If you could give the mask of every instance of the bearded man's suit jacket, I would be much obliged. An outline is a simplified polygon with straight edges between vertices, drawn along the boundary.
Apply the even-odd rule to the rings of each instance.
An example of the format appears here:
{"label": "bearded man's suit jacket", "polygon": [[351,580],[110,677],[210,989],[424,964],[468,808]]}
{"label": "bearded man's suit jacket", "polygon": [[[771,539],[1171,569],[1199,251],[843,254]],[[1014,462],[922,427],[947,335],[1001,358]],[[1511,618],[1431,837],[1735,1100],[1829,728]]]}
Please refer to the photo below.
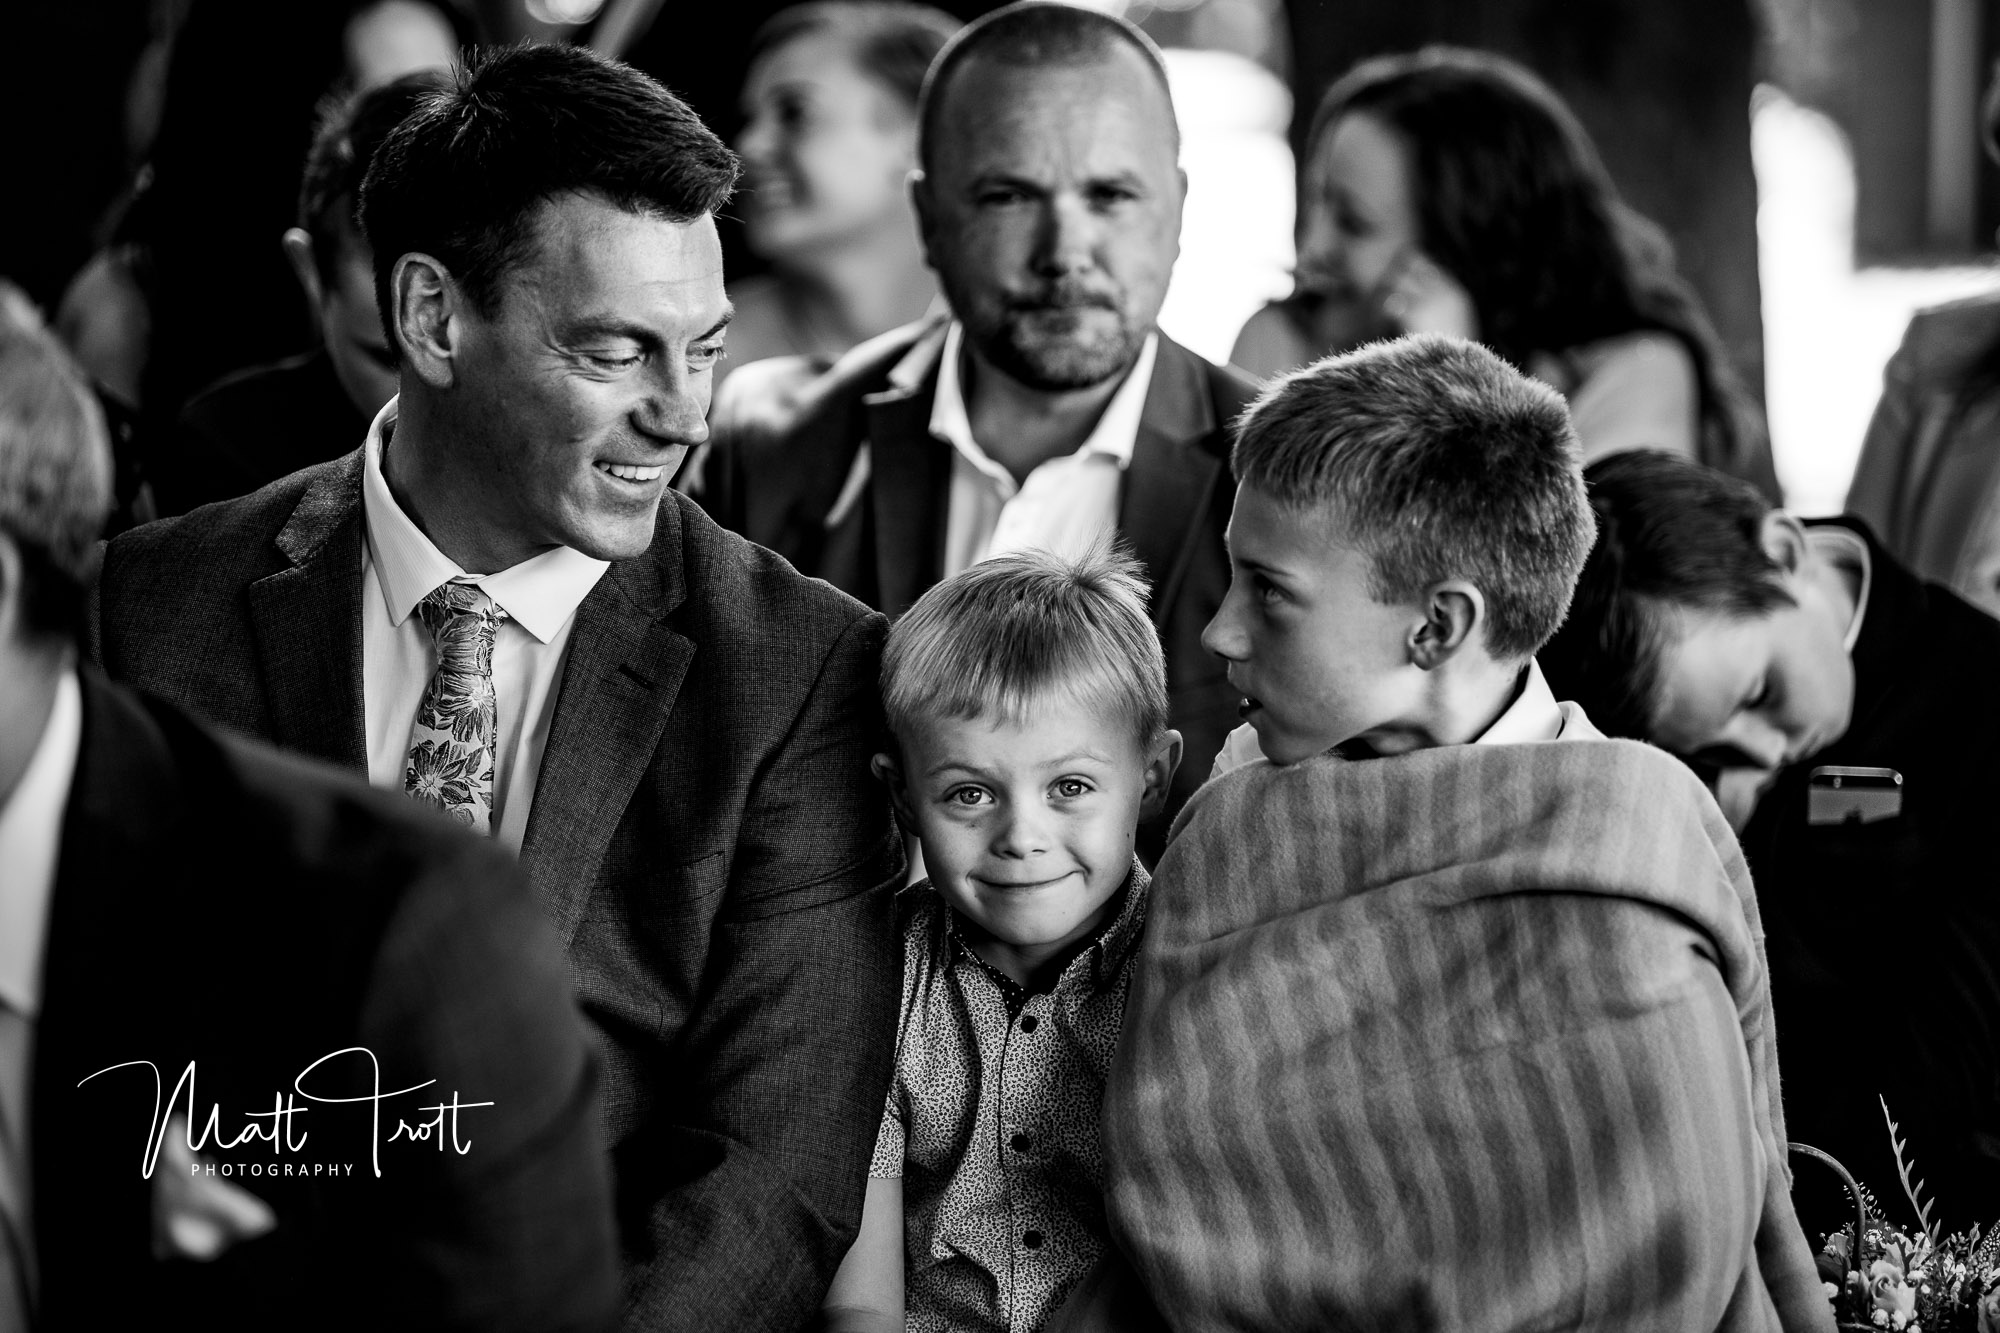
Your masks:
{"label": "bearded man's suit jacket", "polygon": [[[318,764],[215,733],[169,705],[131,695],[84,670],[79,754],[58,836],[30,1090],[40,1333],[187,1327],[222,1333],[266,1329],[590,1333],[613,1326],[620,1306],[612,1202],[590,1038],[575,1008],[563,955],[528,887],[503,852],[413,805]],[[277,1225],[208,1259],[157,1255],[155,1242],[201,1212],[185,1196],[190,1187],[258,1196]],[[195,1181],[165,1153],[143,1174],[160,1101],[202,1133],[212,1106],[220,1117],[200,1150],[219,1175]],[[378,1127],[367,1104],[318,1104],[301,1097],[279,1145],[237,1138],[296,1086],[319,1097],[370,1096],[378,1070],[383,1099]],[[452,1146],[393,1139],[396,1124],[422,1125],[451,1100],[462,1104]]]}
{"label": "bearded man's suit jacket", "polygon": [[[716,526],[683,496],[668,495],[647,554],[614,563],[577,610],[520,859],[560,934],[607,1060],[606,1107],[627,1272],[628,1325],[651,1328],[795,1329],[812,1316],[857,1227],[870,1152],[888,1081],[899,980],[889,909],[903,859],[885,797],[867,770],[880,734],[876,681],[884,620]],[[225,726],[365,770],[361,668],[362,456],[358,453],[289,476],[252,495],[126,534],[108,547],[99,596],[100,653],[107,669]]]}
{"label": "bearded man's suit jacket", "polygon": [[[897,616],[942,577],[953,448],[928,433],[947,323],[936,319],[900,328],[862,345],[817,378],[803,359],[786,358],[745,367],[731,376],[713,414],[713,449],[702,465],[700,498],[718,521],[891,616]],[[1223,537],[1235,495],[1228,465],[1233,420],[1258,392],[1254,383],[1233,369],[1214,365],[1162,335],[1119,505],[1119,531],[1143,563],[1152,585],[1151,615],[1166,654],[1171,724],[1182,732],[1185,747],[1168,812],[1142,833],[1141,849],[1154,860],[1173,812],[1204,781],[1228,731],[1237,724],[1240,695],[1227,684],[1224,664],[1201,646],[1200,635],[1228,590],[1230,573]],[[863,446],[867,449],[865,493],[827,523],[854,478]]]}

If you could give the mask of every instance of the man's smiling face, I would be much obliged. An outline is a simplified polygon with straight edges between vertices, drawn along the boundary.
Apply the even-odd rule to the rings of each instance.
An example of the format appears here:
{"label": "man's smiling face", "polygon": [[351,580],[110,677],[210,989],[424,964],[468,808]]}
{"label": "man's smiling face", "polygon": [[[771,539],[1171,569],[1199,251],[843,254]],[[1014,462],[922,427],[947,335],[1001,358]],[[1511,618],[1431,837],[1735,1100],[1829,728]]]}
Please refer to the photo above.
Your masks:
{"label": "man's smiling face", "polygon": [[536,223],[534,252],[503,277],[492,318],[461,308],[466,327],[448,400],[456,452],[452,467],[461,510],[481,525],[490,545],[518,561],[561,544],[605,560],[635,557],[649,548],[659,504],[688,447],[706,440],[712,372],[730,310],[723,286],[722,256],[712,216],[679,223],[624,211],[599,198],[571,195],[544,204]]}

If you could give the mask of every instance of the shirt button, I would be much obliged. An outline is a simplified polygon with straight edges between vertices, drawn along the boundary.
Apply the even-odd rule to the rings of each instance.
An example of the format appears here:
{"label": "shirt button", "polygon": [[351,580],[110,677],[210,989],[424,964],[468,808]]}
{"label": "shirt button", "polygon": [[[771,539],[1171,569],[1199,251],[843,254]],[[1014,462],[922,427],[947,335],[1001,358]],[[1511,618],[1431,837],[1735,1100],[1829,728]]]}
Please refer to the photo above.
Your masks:
{"label": "shirt button", "polygon": [[1018,1153],[1026,1153],[1032,1145],[1032,1139],[1030,1135],[1024,1132],[1018,1132],[1011,1136],[1009,1143],[1011,1148]]}
{"label": "shirt button", "polygon": [[1037,1017],[1031,1014],[1023,1016],[1020,1020],[1020,1029],[1025,1033],[1033,1033],[1039,1025],[1039,1021]]}
{"label": "shirt button", "polygon": [[1044,1239],[1043,1233],[1038,1230],[1029,1230],[1022,1236],[1022,1244],[1029,1249],[1038,1249],[1042,1246]]}

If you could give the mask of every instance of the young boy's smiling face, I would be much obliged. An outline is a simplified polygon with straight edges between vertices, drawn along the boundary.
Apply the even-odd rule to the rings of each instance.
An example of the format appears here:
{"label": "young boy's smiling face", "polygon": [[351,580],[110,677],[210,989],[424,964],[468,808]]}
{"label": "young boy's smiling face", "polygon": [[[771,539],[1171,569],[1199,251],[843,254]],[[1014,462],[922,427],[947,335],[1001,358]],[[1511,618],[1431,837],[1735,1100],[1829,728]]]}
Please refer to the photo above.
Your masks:
{"label": "young boy's smiling face", "polygon": [[1351,741],[1367,740],[1411,711],[1417,682],[1410,664],[1409,639],[1422,610],[1379,602],[1371,591],[1371,557],[1344,542],[1338,513],[1329,507],[1300,508],[1282,504],[1255,486],[1240,485],[1227,533],[1233,579],[1222,606],[1203,633],[1204,645],[1227,660],[1230,681],[1245,697],[1242,714],[1255,727],[1261,752],[1274,763],[1291,764]]}
{"label": "young boy's smiling face", "polygon": [[1136,825],[1162,803],[1180,750],[1179,734],[1168,731],[1150,745],[1142,745],[1129,719],[1080,701],[1052,696],[1019,721],[990,716],[922,719],[900,738],[900,759],[878,755],[876,769],[889,783],[903,819],[921,838],[932,886],[959,912],[980,957],[1024,984],[1037,984],[1047,966],[1064,960],[1105,925],[1131,867]]}

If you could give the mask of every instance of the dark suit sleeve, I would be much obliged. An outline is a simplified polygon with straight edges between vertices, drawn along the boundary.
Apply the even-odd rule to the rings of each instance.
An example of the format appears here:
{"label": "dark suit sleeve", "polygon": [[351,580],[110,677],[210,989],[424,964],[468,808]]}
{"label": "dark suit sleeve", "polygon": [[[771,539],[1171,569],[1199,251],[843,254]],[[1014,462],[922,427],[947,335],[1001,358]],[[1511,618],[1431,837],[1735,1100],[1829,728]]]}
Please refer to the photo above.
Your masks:
{"label": "dark suit sleeve", "polygon": [[630,1276],[628,1329],[792,1330],[810,1322],[858,1226],[867,1167],[891,1070],[900,962],[891,922],[892,898],[903,874],[902,847],[884,794],[867,769],[880,737],[876,677],[886,621],[872,613],[856,618],[835,642],[790,730],[754,780],[700,995],[674,1058],[695,1086],[672,1124],[657,1128],[645,1152],[698,1167],[648,1204],[649,1260]]}
{"label": "dark suit sleeve", "polygon": [[383,1090],[392,1091],[434,1079],[433,1085],[383,1103],[382,1137],[392,1139],[398,1119],[415,1126],[435,1116],[418,1109],[452,1101],[493,1103],[458,1112],[456,1150],[449,1126],[426,1142],[384,1143],[378,1184],[398,1197],[370,1205],[369,1226],[402,1232],[379,1250],[398,1271],[383,1274],[382,1289],[408,1295],[380,1315],[382,1326],[521,1333],[604,1329],[615,1325],[618,1303],[617,1248],[595,1054],[575,1002],[561,948],[513,863],[477,844],[430,866],[389,918],[362,1012],[361,1040],[381,1061]]}

